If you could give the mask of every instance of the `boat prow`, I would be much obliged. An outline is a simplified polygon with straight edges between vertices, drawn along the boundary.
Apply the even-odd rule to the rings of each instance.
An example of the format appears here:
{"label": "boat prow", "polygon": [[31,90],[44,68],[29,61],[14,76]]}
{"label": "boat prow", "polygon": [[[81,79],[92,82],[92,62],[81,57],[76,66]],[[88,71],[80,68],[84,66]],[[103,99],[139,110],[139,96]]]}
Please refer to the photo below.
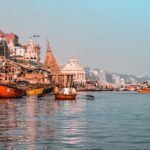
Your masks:
{"label": "boat prow", "polygon": [[23,90],[20,89],[15,86],[4,84],[0,84],[0,98],[19,98],[23,96]]}

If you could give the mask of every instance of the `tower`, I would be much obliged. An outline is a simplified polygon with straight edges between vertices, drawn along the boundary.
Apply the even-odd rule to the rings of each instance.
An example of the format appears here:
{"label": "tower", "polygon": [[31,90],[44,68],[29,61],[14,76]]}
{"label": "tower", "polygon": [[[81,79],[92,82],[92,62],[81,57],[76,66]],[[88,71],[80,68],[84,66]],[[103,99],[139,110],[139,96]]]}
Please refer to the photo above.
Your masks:
{"label": "tower", "polygon": [[45,59],[44,64],[44,68],[49,69],[51,73],[51,74],[56,75],[60,74],[60,69],[58,64],[54,56],[50,47],[50,46],[48,42],[48,46]]}

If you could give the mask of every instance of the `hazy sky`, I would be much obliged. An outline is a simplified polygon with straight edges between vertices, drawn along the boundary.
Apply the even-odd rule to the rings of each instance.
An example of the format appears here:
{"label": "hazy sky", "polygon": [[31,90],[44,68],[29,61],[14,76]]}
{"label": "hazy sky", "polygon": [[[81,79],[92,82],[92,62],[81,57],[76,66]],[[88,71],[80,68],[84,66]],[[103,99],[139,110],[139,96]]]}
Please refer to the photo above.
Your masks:
{"label": "hazy sky", "polygon": [[44,58],[46,47],[46,39],[48,39],[54,54],[59,64],[67,62],[68,58],[75,54],[80,63],[83,67],[87,66],[105,69],[112,72],[132,74],[143,75],[150,75],[150,71],[149,67],[150,63],[150,0],[0,0],[0,29],[6,32],[12,32],[18,34],[20,43],[23,44],[27,42],[30,36],[34,34],[39,34],[40,38],[36,39],[42,47],[42,58]]}

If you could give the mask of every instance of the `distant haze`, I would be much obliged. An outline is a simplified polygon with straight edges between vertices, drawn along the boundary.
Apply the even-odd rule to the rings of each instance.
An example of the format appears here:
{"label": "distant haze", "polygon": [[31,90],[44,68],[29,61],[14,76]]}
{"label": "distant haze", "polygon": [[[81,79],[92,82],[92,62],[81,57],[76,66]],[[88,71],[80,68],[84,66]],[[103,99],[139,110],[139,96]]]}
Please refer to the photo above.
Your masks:
{"label": "distant haze", "polygon": [[39,34],[41,36],[35,40],[39,42],[42,47],[42,59],[44,59],[46,48],[46,40],[48,39],[54,54],[59,64],[67,62],[68,58],[74,55],[79,59],[81,66],[87,66],[101,68],[112,72],[141,75],[150,75],[150,71],[149,67],[150,63],[150,0],[11,0],[0,0],[0,29],[6,32],[12,32],[18,35],[21,44],[24,44],[28,41],[29,37],[35,34]]}

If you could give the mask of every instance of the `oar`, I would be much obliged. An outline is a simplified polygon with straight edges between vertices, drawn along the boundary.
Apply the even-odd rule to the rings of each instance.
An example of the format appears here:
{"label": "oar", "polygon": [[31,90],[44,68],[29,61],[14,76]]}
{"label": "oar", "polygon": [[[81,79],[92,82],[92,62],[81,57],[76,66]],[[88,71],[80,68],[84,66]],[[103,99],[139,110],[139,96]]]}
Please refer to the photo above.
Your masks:
{"label": "oar", "polygon": [[86,96],[86,97],[94,99],[95,97],[92,95],[87,95],[78,93],[77,95]]}
{"label": "oar", "polygon": [[38,98],[43,97],[43,94],[39,94],[41,95],[37,95]]}
{"label": "oar", "polygon": [[49,95],[55,95],[55,93],[49,93]]}
{"label": "oar", "polygon": [[42,94],[38,95],[39,98],[47,95],[47,96],[50,95],[55,95],[55,93],[45,93],[47,94]]}

